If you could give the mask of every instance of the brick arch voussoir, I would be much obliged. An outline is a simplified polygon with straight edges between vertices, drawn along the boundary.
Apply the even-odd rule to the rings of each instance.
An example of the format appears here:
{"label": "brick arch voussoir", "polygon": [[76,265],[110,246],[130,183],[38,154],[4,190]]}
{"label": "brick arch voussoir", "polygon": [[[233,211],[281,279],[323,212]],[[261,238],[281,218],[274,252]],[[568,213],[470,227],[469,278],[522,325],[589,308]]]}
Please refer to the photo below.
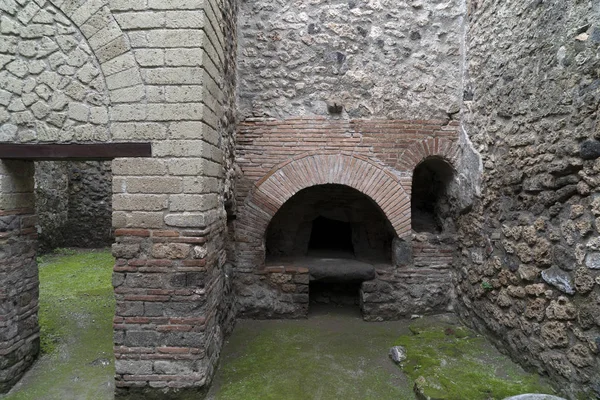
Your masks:
{"label": "brick arch voussoir", "polygon": [[[59,10],[77,27],[86,40],[99,65],[106,84],[106,89],[113,104],[123,97],[119,91],[120,87],[115,88],[110,82],[128,66],[128,79],[143,83],[142,76],[137,65],[128,37],[122,30],[106,2],[102,1],[88,1],[84,2],[53,0],[49,0],[51,4]],[[122,57],[120,62],[110,62],[118,57]],[[145,97],[145,92],[143,98],[137,101],[143,101]]]}
{"label": "brick arch voussoir", "polygon": [[412,173],[419,163],[430,157],[440,157],[454,167],[456,165],[456,161],[458,150],[458,145],[456,141],[440,138],[428,138],[421,141],[414,143],[405,150],[400,157],[399,168],[400,170]]}
{"label": "brick arch voussoir", "polygon": [[405,189],[404,182],[385,167],[365,157],[350,154],[306,153],[275,167],[255,184],[245,203],[240,222],[241,229],[253,232],[252,236],[257,242],[262,240],[270,220],[281,206],[300,190],[317,185],[330,184],[339,184],[351,187],[370,197],[381,208],[399,237],[406,238],[411,233],[410,197]]}

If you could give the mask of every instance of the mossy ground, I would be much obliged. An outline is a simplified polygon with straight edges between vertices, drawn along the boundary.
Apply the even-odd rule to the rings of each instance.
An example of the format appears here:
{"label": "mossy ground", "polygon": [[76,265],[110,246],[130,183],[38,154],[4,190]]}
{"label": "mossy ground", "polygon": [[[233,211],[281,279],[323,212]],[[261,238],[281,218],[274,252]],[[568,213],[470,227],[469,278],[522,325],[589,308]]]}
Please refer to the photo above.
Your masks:
{"label": "mossy ground", "polygon": [[109,250],[63,250],[39,258],[40,295],[39,321],[40,325],[42,354],[34,366],[9,394],[2,398],[6,400],[79,399],[110,399],[114,390],[114,370],[112,330],[112,321],[115,306],[111,278],[114,261]]}
{"label": "mossy ground", "polygon": [[369,324],[362,321],[357,312],[353,315],[333,313],[314,316],[307,320],[287,321],[239,321],[223,352],[221,362],[214,386],[208,399],[223,400],[261,400],[354,399],[414,399],[410,385],[403,374],[389,361],[387,353],[397,336],[397,330],[393,324]]}
{"label": "mossy ground", "polygon": [[481,400],[502,399],[509,396],[525,393],[539,393],[552,394],[553,390],[536,375],[527,373],[496,350],[483,338],[467,328],[453,324],[431,323],[427,320],[410,325],[411,333],[401,336],[396,343],[406,348],[408,357],[402,365],[403,371],[416,382],[426,396],[436,399],[457,400]]}
{"label": "mossy ground", "polygon": [[[362,321],[357,311],[327,309],[304,320],[288,321],[239,321],[222,352],[221,363],[208,399],[218,400],[297,400],[415,399],[412,389],[415,381],[425,376],[428,394],[446,399],[492,399],[531,391],[551,393],[550,388],[540,383],[537,376],[527,374],[499,353],[484,339],[459,326],[454,316],[437,316],[424,318],[417,323],[406,321],[367,323]],[[109,251],[84,251],[62,250],[57,254],[41,257],[40,262],[40,320],[43,354],[22,380],[3,400],[113,399],[114,390],[114,364],[112,348],[112,319],[114,312],[114,300],[111,283],[113,260]],[[388,359],[389,348],[397,344],[407,347],[409,358],[404,364],[405,374]]]}

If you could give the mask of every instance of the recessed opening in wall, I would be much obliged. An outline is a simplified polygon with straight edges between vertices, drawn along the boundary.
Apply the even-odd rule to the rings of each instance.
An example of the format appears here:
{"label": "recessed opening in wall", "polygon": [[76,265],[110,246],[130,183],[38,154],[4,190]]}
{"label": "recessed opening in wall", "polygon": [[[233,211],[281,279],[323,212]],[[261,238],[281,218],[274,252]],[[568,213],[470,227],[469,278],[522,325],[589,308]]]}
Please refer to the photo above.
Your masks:
{"label": "recessed opening in wall", "polygon": [[450,209],[448,201],[447,190],[448,186],[452,179],[454,174],[453,167],[440,157],[431,157],[426,159],[417,166],[413,172],[411,208],[412,229],[417,232],[439,233],[443,231],[444,225],[444,220]]}
{"label": "recessed opening in wall", "polygon": [[358,306],[361,283],[375,278],[375,264],[391,264],[391,246],[395,233],[390,223],[375,202],[361,192],[343,185],[328,184],[314,186],[300,191],[286,202],[272,219],[266,234],[266,264],[272,266],[291,265],[308,268],[310,272],[309,294],[311,306],[315,304],[326,304],[340,306]]}
{"label": "recessed opening in wall", "polygon": [[314,255],[333,256],[354,258],[354,248],[352,242],[352,228],[350,222],[330,219],[322,216],[319,216],[312,221],[312,225],[311,234],[308,246],[308,255]]}

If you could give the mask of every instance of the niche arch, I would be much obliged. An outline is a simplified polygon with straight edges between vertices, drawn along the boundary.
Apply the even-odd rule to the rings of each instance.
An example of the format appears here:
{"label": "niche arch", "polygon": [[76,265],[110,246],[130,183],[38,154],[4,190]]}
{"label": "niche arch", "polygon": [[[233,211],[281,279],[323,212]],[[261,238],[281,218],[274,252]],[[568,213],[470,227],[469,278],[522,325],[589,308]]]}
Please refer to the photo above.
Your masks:
{"label": "niche arch", "polygon": [[347,186],[357,190],[368,197],[377,204],[390,223],[396,235],[400,238],[407,239],[411,233],[411,220],[410,197],[405,187],[410,187],[410,177],[400,177],[394,174],[385,167],[365,157],[352,154],[303,154],[277,166],[255,184],[246,200],[236,223],[236,241],[238,248],[238,266],[247,271],[264,266],[265,258],[265,236],[268,225],[281,206],[300,190],[313,186],[329,184],[335,184]]}
{"label": "niche arch", "polygon": [[429,156],[420,162],[413,171],[413,175],[411,193],[411,213],[412,217],[411,222],[412,229],[417,232],[440,233],[445,230],[443,220],[445,215],[449,213],[449,189],[456,172],[453,166],[444,158],[437,156]]}

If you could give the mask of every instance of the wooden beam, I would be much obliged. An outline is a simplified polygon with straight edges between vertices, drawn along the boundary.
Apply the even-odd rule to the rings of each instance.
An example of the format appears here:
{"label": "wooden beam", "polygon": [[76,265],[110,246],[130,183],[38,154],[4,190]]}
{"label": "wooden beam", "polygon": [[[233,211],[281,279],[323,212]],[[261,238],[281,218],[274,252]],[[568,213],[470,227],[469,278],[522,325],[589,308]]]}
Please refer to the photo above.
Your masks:
{"label": "wooden beam", "polygon": [[147,142],[127,143],[112,143],[74,144],[24,144],[0,143],[0,159],[10,159],[39,161],[82,160],[109,160],[122,157],[151,157],[151,143]]}

